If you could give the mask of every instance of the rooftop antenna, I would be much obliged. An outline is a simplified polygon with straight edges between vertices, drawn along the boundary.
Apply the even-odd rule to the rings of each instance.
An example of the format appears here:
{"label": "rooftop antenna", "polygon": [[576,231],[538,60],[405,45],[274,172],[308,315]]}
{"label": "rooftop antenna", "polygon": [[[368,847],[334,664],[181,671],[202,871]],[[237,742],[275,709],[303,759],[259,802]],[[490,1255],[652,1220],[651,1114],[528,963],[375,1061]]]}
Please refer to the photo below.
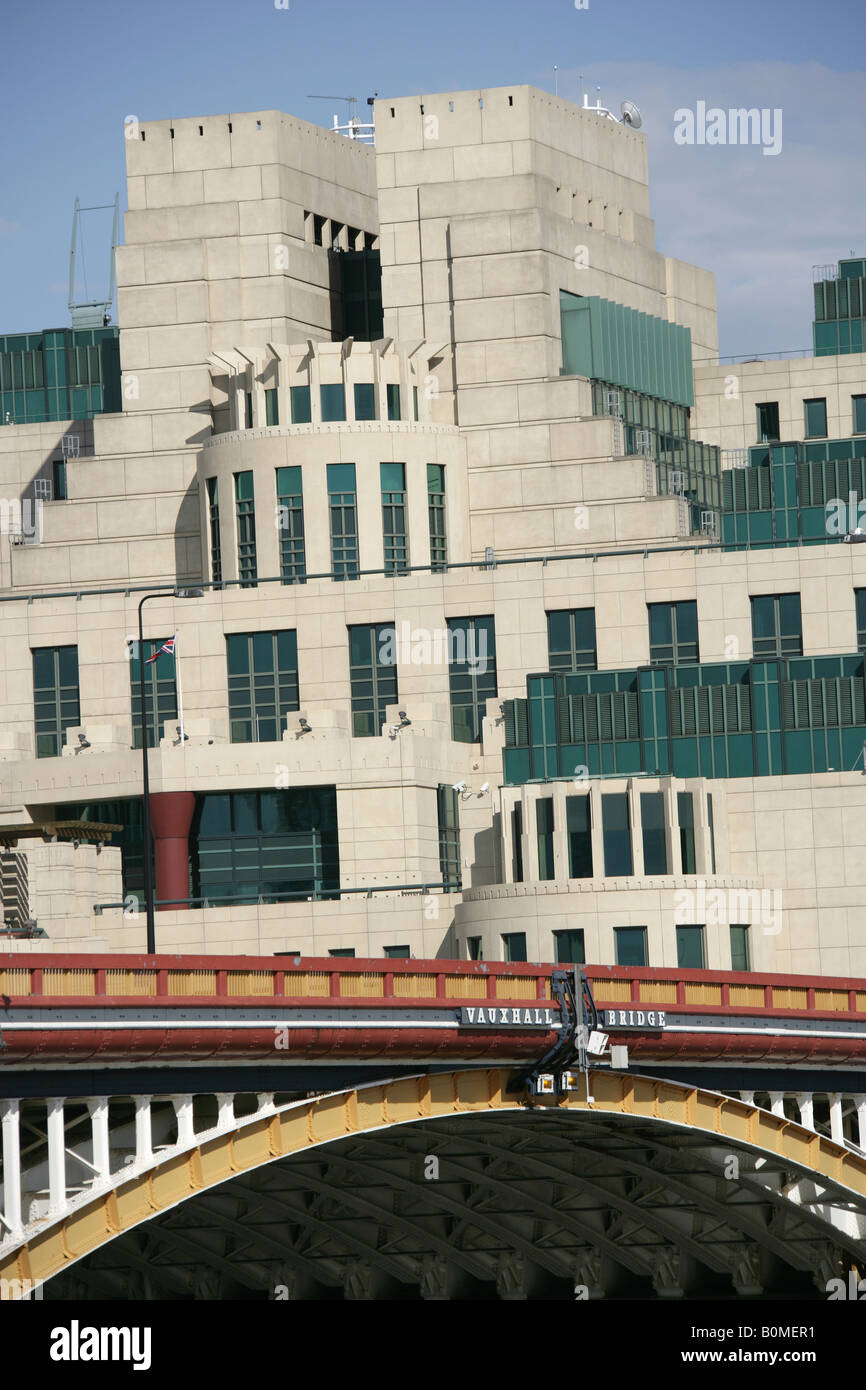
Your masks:
{"label": "rooftop antenna", "polygon": [[[368,144],[373,144],[375,127],[372,122],[362,123],[356,109],[358,100],[357,96],[336,96],[317,94],[308,94],[308,99],[340,101],[348,102],[350,109],[349,121],[340,125],[337,113],[333,115],[333,131]],[[368,105],[372,105],[372,101],[368,98]]]}
{"label": "rooftop antenna", "polygon": [[558,96],[558,66],[555,64],[553,68],[554,76],[555,96]]}
{"label": "rooftop antenna", "polygon": [[[80,198],[75,198],[69,264],[69,299],[68,304],[73,328],[100,328],[106,326],[110,320],[116,285],[116,274],[115,257],[117,242],[119,203],[119,192],[112,205],[96,205],[92,207],[80,208]],[[111,245],[109,256],[109,286],[107,299],[75,301],[75,265],[80,215],[84,212],[112,209],[114,213]]]}

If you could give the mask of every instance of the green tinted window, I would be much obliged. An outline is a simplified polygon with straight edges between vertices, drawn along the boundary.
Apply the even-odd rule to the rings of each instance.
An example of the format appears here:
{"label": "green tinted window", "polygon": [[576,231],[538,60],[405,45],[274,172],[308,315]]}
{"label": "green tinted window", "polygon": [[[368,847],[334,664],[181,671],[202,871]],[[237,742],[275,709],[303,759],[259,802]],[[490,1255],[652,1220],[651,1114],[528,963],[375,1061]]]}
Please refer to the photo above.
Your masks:
{"label": "green tinted window", "polygon": [[60,756],[63,747],[66,729],[80,724],[78,664],[77,645],[32,650],[36,757]]}
{"label": "green tinted window", "polygon": [[456,741],[480,742],[482,721],[486,711],[486,701],[497,694],[497,686],[494,619],[490,616],[463,619],[447,619],[448,636],[449,680],[452,715],[452,736]]}
{"label": "green tinted window", "polygon": [[731,970],[745,972],[750,970],[749,930],[748,926],[736,925],[730,925]]}
{"label": "green tinted window", "polygon": [[678,968],[699,969],[705,968],[704,930],[703,926],[677,926],[676,931],[677,955]]}
{"label": "green tinted window", "polygon": [[359,421],[371,421],[375,419],[375,391],[372,383],[355,383],[354,388],[354,397],[355,419]]}
{"label": "green tinted window", "polygon": [[555,959],[557,963],[568,964],[585,964],[584,930],[580,929],[569,929],[553,932],[555,947]]}
{"label": "green tinted window", "polygon": [[648,875],[668,874],[664,797],[662,793],[641,793],[640,797],[644,862],[644,873]]}
{"label": "green tinted window", "polygon": [[630,820],[628,806],[628,798],[626,794],[606,794],[602,793],[602,818],[604,861],[604,872],[606,876],[627,876],[633,873]]}
{"label": "green tinted window", "polygon": [[345,392],[343,384],[328,384],[320,386],[321,413],[323,422],[337,422],[344,421],[346,417],[345,408]]}
{"label": "green tinted window", "polygon": [[232,742],[264,742],[281,740],[287,712],[298,709],[298,673],[296,632],[291,629],[286,631],[227,635],[228,696],[231,737]]}
{"label": "green tinted window", "polygon": [[519,932],[506,934],[502,936],[504,960],[508,962],[525,962],[527,958],[526,933]]}
{"label": "green tinted window", "polygon": [[395,630],[393,624],[349,626],[349,644],[352,722],[352,732],[355,737],[370,737],[379,735],[386,718],[386,707],[397,703],[397,676]]}
{"label": "green tinted window", "polygon": [[804,400],[805,434],[807,438],[824,437],[827,433],[827,423],[826,398]]}
{"label": "green tinted window", "polygon": [[646,927],[621,927],[614,929],[616,960],[616,964],[622,966],[646,966],[648,962],[647,954]]}
{"label": "green tinted window", "polygon": [[311,403],[310,386],[303,386],[291,386],[290,391],[292,423],[297,424],[311,423]]}

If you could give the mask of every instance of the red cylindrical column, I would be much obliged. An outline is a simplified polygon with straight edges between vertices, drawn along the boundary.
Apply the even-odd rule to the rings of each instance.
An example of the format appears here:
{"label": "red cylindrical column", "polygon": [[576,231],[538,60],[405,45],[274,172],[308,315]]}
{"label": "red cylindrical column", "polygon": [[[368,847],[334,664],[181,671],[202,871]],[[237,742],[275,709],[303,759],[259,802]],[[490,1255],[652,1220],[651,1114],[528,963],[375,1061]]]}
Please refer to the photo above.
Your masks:
{"label": "red cylindrical column", "polygon": [[172,910],[172,900],[175,904],[174,911],[183,905],[176,900],[186,900],[189,893],[189,861],[188,838],[195,805],[195,794],[191,792],[153,793],[150,798],[151,823],[154,845],[157,910]]}

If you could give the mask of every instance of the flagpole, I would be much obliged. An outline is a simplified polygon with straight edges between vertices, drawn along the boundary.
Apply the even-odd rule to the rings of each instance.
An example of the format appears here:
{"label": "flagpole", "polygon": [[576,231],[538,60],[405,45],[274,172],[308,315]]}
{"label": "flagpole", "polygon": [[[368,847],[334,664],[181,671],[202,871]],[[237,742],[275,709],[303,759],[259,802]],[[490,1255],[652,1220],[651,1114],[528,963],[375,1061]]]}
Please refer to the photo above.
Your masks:
{"label": "flagpole", "polygon": [[176,632],[174,640],[174,653],[176,677],[176,683],[179,723],[180,745],[183,749],[185,738],[182,691],[178,636]]}

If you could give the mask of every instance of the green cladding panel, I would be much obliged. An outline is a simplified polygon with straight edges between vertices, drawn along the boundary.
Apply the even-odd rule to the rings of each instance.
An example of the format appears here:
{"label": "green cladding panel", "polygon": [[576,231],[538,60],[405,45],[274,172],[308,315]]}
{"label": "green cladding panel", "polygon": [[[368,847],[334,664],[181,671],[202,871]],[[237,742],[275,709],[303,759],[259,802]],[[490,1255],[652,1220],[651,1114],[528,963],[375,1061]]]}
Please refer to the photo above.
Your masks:
{"label": "green cladding panel", "polygon": [[690,408],[694,402],[690,329],[597,296],[583,297],[560,290],[560,309],[564,374],[597,379]]}
{"label": "green cladding panel", "polygon": [[0,336],[0,423],[38,423],[50,421],[85,420],[101,413],[119,412],[121,408],[121,382],[118,327],[107,327],[94,329],[57,329],[35,333]]}
{"label": "green cladding panel", "polygon": [[527,677],[527,698],[504,701],[504,780],[512,785],[531,780],[572,779],[577,776],[673,775],[677,777],[729,778],[839,771],[854,767],[866,738],[866,687],[863,654],[811,658],[795,657],[724,664],[699,664],[585,673],[554,672]]}

